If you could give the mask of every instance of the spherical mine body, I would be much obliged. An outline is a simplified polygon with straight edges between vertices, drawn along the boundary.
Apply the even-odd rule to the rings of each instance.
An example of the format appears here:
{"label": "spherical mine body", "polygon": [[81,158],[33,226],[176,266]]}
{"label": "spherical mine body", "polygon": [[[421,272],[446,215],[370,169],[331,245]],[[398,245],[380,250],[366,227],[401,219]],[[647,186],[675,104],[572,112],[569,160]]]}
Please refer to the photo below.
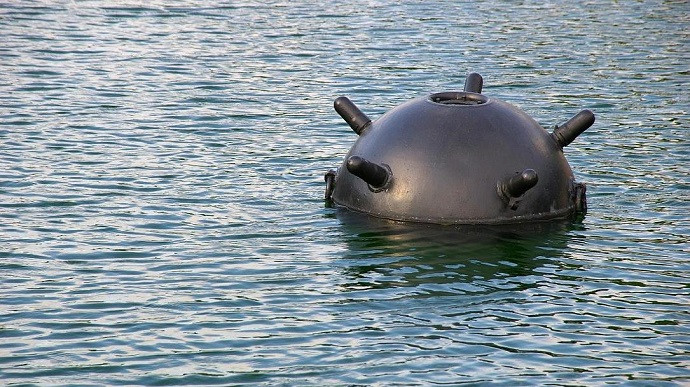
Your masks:
{"label": "spherical mine body", "polygon": [[525,113],[508,103],[473,92],[466,91],[435,94],[411,100],[391,110],[372,123],[352,104],[354,110],[338,111],[360,135],[336,173],[331,171],[326,196],[337,205],[379,217],[402,221],[454,224],[507,223],[565,217],[585,208],[584,185],[577,183],[561,149],[594,121],[592,113],[586,110],[551,135]]}

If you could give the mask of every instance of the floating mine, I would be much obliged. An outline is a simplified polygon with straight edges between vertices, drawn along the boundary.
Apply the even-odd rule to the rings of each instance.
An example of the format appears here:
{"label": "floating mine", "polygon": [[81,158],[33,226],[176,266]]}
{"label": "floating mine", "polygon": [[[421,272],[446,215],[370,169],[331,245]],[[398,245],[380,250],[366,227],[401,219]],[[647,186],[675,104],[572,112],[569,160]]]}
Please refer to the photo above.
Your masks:
{"label": "floating mine", "polygon": [[483,79],[478,73],[467,76],[463,92],[443,92],[413,99],[394,108],[373,122],[346,97],[338,97],[334,103],[335,110],[350,126],[359,137],[338,169],[326,172],[326,200],[340,206],[377,217],[400,221],[446,224],[481,224],[512,223],[568,217],[586,211],[585,185],[576,181],[562,150],[595,122],[592,111],[584,110],[549,133],[527,114],[511,104],[482,94]]}

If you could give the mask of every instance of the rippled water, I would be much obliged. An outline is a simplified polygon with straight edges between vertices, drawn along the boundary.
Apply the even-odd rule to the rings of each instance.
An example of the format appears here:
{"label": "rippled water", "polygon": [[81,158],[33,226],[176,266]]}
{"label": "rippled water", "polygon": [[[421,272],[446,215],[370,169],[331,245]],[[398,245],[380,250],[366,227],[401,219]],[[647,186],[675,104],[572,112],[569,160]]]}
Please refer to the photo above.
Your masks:
{"label": "rippled water", "polygon": [[[690,11],[685,1],[565,2],[344,1],[320,5],[307,1],[229,2],[153,0],[148,2],[14,1],[0,5],[0,375],[3,384],[405,384],[605,384],[678,385],[690,383],[690,232],[689,71]],[[588,184],[589,212],[582,222],[533,225],[518,229],[417,227],[361,218],[323,205],[323,172],[338,165],[356,137],[332,109],[332,99],[347,94],[373,119],[402,101],[439,91],[460,88],[470,70],[484,75],[484,93],[518,105],[548,128],[563,122],[582,108],[594,110],[598,122],[565,150],[578,179]]]}

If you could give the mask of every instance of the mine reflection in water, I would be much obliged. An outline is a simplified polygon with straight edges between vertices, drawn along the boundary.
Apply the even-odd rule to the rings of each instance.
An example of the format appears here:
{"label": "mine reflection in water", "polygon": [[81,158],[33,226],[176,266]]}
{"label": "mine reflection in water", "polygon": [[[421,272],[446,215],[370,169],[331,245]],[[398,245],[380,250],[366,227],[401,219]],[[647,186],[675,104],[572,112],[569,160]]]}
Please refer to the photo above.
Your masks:
{"label": "mine reflection in water", "polygon": [[506,225],[464,225],[448,226],[390,221],[338,208],[336,212],[348,249],[345,258],[351,260],[351,264],[346,270],[352,281],[351,288],[406,287],[426,286],[435,289],[432,293],[447,292],[483,291],[485,286],[497,279],[503,282],[508,279],[532,274],[534,269],[562,255],[562,251],[567,248],[570,232],[582,226],[577,220],[562,220]]}

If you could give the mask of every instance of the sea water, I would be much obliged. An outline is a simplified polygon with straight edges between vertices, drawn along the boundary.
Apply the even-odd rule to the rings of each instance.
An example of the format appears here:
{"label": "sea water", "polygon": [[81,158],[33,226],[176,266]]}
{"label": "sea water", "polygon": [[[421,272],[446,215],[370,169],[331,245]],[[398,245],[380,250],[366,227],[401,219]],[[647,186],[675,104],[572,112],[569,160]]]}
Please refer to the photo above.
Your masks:
{"label": "sea water", "polygon": [[[376,385],[454,384],[597,384],[681,385],[690,383],[690,236],[689,71],[689,9],[685,1],[337,1],[78,1],[4,1],[0,11],[0,384],[159,385],[191,384]],[[332,109],[332,99],[345,94],[373,119],[407,100],[439,91],[461,90],[466,74],[475,71],[484,75],[484,94],[517,105],[549,130],[586,108],[596,113],[597,122],[564,151],[579,181],[587,184],[589,212],[582,221],[529,226],[526,231],[415,226],[365,219],[324,205],[324,172],[338,166],[357,137]]]}

